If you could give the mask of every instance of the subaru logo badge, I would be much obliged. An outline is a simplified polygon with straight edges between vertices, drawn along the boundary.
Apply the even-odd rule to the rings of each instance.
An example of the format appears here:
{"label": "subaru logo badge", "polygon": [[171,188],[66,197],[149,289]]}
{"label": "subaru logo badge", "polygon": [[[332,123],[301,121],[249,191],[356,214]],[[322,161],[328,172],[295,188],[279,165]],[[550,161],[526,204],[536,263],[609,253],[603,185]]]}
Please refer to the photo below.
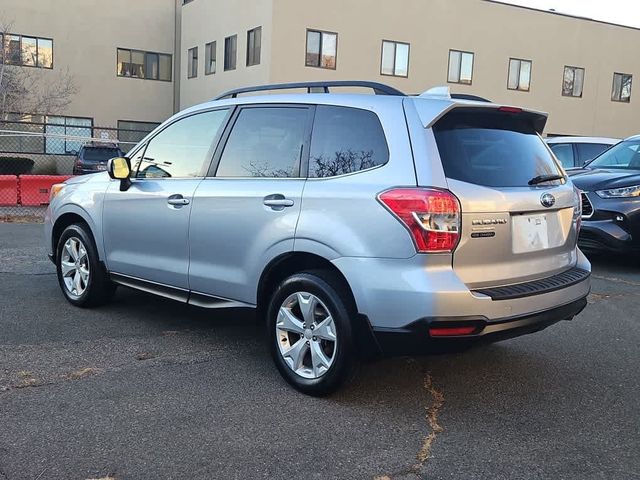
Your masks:
{"label": "subaru logo badge", "polygon": [[541,197],[540,201],[543,206],[548,208],[552,207],[555,203],[555,197],[548,193],[544,193]]}

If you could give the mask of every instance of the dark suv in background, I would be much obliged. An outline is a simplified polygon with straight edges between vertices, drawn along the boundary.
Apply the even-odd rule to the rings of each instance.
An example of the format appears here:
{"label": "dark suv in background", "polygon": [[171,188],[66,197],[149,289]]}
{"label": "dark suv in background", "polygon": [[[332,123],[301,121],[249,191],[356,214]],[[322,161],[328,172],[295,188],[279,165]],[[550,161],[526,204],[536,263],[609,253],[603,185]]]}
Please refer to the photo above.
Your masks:
{"label": "dark suv in background", "polygon": [[80,148],[75,160],[73,170],[73,175],[81,175],[99,172],[106,170],[107,161],[112,158],[118,157],[122,157],[124,154],[120,148],[115,144],[91,142],[86,144]]}

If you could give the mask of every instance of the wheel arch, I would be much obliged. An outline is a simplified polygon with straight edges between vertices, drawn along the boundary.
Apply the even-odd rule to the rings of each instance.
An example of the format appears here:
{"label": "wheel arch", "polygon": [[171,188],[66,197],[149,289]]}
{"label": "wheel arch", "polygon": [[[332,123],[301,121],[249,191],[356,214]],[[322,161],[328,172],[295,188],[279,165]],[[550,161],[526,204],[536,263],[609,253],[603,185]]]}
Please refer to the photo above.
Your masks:
{"label": "wheel arch", "polygon": [[352,323],[354,330],[354,338],[359,354],[363,358],[373,358],[378,356],[381,351],[378,345],[367,317],[359,313],[357,303],[349,282],[339,268],[326,258],[314,253],[297,251],[282,254],[272,260],[264,269],[259,279],[256,299],[257,303],[257,316],[260,320],[265,318],[270,296],[278,285],[286,278],[298,272],[313,270],[321,270],[328,273],[339,285],[338,286],[345,295],[349,303],[348,307],[352,313]]}
{"label": "wheel arch", "polygon": [[[88,219],[77,212],[73,211],[69,211],[62,214],[57,218],[53,225],[51,237],[51,246],[54,259],[57,254],[57,246],[60,238],[65,229],[70,225],[77,223],[82,223],[88,228],[89,232],[93,239],[94,243],[97,243],[95,233]],[[99,257],[101,256],[101,249],[96,247]]]}

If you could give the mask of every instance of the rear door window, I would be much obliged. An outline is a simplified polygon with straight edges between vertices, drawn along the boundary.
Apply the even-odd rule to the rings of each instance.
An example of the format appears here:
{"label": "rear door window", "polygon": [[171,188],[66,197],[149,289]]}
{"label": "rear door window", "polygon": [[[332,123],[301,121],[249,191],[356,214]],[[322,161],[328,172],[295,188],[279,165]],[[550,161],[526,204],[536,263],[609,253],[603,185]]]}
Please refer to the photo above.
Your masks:
{"label": "rear door window", "polygon": [[[528,182],[537,176],[562,174],[532,122],[526,115],[477,108],[456,108],[436,123],[433,129],[445,173],[448,178],[479,185],[491,187],[515,187],[528,186]],[[561,181],[545,182],[545,185],[557,184]]]}
{"label": "rear door window", "polygon": [[582,143],[578,143],[577,145],[578,162],[578,166],[583,166],[587,162],[595,158],[601,153],[611,146],[606,144]]}
{"label": "rear door window", "polygon": [[300,176],[300,165],[309,126],[309,107],[248,107],[240,110],[227,141],[216,172],[216,177],[264,177],[281,178]]}
{"label": "rear door window", "polygon": [[318,106],[315,115],[309,162],[309,177],[329,177],[361,171],[388,163],[389,153],[383,129],[376,114],[370,111],[346,107],[324,106]]}
{"label": "rear door window", "polygon": [[561,163],[564,168],[571,168],[576,166],[575,162],[574,157],[573,145],[568,143],[558,143],[549,145],[551,149]]}

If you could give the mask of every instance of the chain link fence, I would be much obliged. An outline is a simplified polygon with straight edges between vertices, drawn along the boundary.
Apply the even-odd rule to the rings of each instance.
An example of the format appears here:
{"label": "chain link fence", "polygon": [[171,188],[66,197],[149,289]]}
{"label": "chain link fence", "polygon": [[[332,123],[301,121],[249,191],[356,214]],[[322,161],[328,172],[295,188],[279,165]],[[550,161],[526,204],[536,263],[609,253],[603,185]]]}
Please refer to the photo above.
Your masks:
{"label": "chain link fence", "polygon": [[49,201],[50,188],[53,184],[62,182],[75,174],[84,174],[104,170],[107,158],[128,152],[140,140],[149,133],[149,130],[136,130],[91,126],[69,126],[47,123],[15,121],[0,121],[0,221],[38,221],[42,219]]}

